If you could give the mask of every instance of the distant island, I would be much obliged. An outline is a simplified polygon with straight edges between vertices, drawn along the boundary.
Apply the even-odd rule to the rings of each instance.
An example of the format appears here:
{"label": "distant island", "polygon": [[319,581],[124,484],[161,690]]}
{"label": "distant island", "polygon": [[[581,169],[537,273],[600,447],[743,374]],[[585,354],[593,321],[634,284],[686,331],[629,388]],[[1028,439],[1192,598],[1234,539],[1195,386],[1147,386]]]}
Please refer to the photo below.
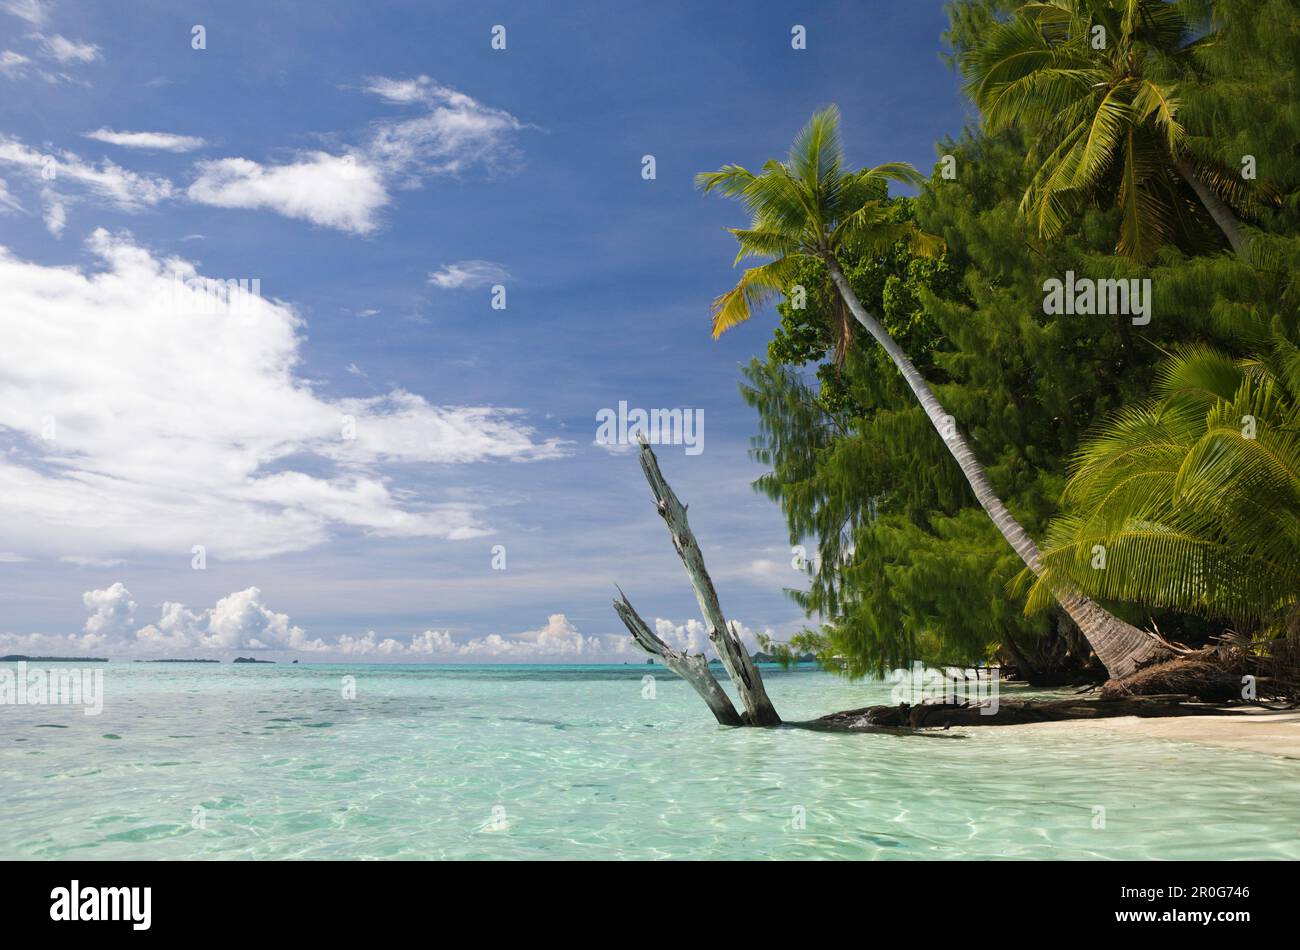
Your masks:
{"label": "distant island", "polygon": [[[751,654],[751,659],[756,663],[781,663],[780,658],[768,653],[761,651]],[[796,658],[795,662],[802,663],[814,663],[818,662],[816,655],[812,653],[806,653]],[[710,665],[721,665],[721,660],[714,658],[708,661]]]}
{"label": "distant island", "polygon": [[0,662],[108,662],[108,658],[78,657],[42,656],[33,656],[14,654],[0,657]]}
{"label": "distant island", "polygon": [[251,663],[274,664],[275,661],[261,660],[253,658],[237,657],[232,662],[237,664],[242,663]]}
{"label": "distant island", "polygon": [[133,661],[137,663],[220,663],[221,661],[217,659],[203,658],[188,659],[182,658],[173,659],[169,658],[167,659],[138,659]]}

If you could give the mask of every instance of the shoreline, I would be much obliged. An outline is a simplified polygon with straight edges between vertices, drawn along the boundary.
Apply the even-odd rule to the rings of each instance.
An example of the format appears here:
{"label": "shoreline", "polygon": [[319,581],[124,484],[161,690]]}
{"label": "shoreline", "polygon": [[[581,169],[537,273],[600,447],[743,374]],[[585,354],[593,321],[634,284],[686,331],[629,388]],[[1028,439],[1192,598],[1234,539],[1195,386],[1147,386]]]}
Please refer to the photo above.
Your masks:
{"label": "shoreline", "polygon": [[1256,707],[1235,707],[1232,713],[1171,717],[1139,717],[1131,716],[1092,720],[1072,720],[1001,726],[1005,730],[1031,729],[1036,731],[1065,730],[1084,726],[1125,736],[1170,740],[1260,753],[1300,761],[1300,709],[1273,710]]}

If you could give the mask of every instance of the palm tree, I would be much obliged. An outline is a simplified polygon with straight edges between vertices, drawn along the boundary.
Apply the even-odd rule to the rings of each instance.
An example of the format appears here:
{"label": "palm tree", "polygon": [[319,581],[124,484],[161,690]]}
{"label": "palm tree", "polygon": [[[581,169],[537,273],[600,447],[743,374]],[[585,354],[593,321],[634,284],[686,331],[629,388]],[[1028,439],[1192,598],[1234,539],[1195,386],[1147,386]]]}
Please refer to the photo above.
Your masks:
{"label": "palm tree", "polygon": [[[1020,126],[1033,143],[1026,162],[1036,170],[1019,207],[1045,239],[1058,235],[1084,200],[1113,199],[1122,212],[1117,253],[1145,263],[1175,234],[1194,237],[1206,211],[1238,256],[1247,254],[1237,215],[1249,213],[1255,198],[1240,179],[1215,163],[1192,155],[1180,117],[1179,80],[1193,72],[1195,50],[1213,38],[1196,37],[1191,22],[1178,7],[1163,0],[1054,0],[1024,4],[1010,20],[989,24],[983,43],[962,56],[967,92],[982,110],[986,128],[993,132]],[[1270,200],[1271,192],[1265,186],[1259,196]]]}
{"label": "palm tree", "polygon": [[[834,105],[815,114],[793,143],[787,163],[769,159],[757,175],[735,164],[696,176],[697,185],[706,193],[716,190],[745,204],[753,220],[749,229],[730,229],[740,245],[737,262],[754,257],[775,258],[767,263],[745,270],[737,286],[712,302],[713,337],[750,318],[752,308],[784,292],[800,257],[823,261],[838,292],[854,317],[889,355],[959,465],[975,496],[1001,533],[1034,574],[1041,570],[1040,551],[995,493],[971,449],[906,353],[860,302],[841,269],[837,255],[846,250],[861,254],[882,251],[903,240],[918,254],[933,255],[943,252],[942,241],[919,230],[912,222],[887,221],[887,183],[891,180],[919,185],[924,180],[912,166],[900,162],[860,171],[845,171],[840,141],[838,111]],[[1166,655],[1166,648],[1155,638],[1111,615],[1096,603],[1071,590],[1061,589],[1055,594],[1112,676],[1121,677]]]}
{"label": "palm tree", "polygon": [[1277,635],[1300,620],[1300,375],[1300,349],[1280,335],[1263,358],[1237,360],[1203,344],[1178,349],[1160,370],[1155,400],[1117,415],[1081,450],[1065,496],[1072,510],[1053,521],[1028,607],[1034,608],[1054,585],[1068,584],[1100,596],[1197,613]]}

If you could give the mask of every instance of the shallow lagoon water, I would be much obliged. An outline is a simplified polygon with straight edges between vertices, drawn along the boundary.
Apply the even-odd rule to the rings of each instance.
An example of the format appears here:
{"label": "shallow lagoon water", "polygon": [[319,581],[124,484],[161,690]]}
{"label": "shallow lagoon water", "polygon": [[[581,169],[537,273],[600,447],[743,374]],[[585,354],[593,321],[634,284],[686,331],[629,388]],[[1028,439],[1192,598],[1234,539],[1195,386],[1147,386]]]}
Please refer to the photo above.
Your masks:
{"label": "shallow lagoon water", "polygon": [[[658,666],[477,666],[149,664],[106,663],[103,714],[88,717],[77,707],[0,706],[0,859],[425,858],[625,859],[1300,858],[1300,761],[1228,749],[1111,735],[1087,724],[1061,729],[970,729],[914,736],[825,734],[792,729],[720,729],[691,689]],[[889,700],[888,684],[850,683],[819,670],[764,669],[770,695],[787,721]],[[345,676],[355,677],[355,698],[343,698]],[[654,674],[653,699],[642,680]]]}

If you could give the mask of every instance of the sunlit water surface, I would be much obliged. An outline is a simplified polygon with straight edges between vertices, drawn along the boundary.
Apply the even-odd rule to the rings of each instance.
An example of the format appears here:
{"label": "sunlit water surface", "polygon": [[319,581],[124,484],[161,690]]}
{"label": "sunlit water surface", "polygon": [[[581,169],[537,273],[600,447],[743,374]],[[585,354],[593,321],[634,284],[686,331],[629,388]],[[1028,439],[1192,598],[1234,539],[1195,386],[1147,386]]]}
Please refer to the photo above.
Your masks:
{"label": "sunlit water surface", "polygon": [[[1087,724],[1052,730],[984,728],[930,735],[826,734],[797,729],[722,729],[686,685],[657,667],[614,667],[106,664],[104,713],[91,717],[72,707],[0,706],[0,858],[528,858],[786,858],[1300,858],[1300,761],[1174,742],[1115,737]],[[766,671],[770,695],[787,721],[888,700],[888,685],[846,682],[821,671]],[[355,677],[355,698],[344,698],[344,676]],[[642,680],[657,672],[653,698]]]}

